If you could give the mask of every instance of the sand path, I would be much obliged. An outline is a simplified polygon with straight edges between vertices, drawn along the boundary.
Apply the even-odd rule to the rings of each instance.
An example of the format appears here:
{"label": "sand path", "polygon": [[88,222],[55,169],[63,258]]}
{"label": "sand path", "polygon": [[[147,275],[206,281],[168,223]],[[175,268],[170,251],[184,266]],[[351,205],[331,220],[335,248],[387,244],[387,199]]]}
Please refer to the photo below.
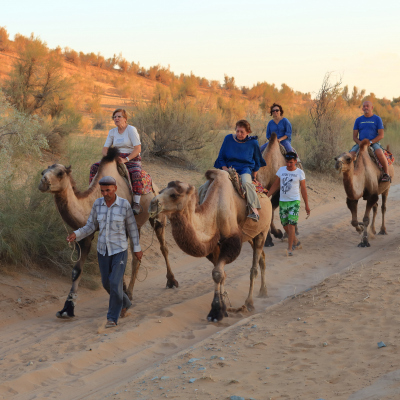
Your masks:
{"label": "sand path", "polygon": [[[55,319],[55,311],[61,308],[68,285],[58,288],[59,300],[48,304],[42,311],[28,312],[21,318],[8,316],[7,323],[1,325],[0,348],[0,397],[18,399],[99,399],[111,396],[122,399],[187,398],[215,398],[225,398],[242,390],[244,398],[298,399],[312,399],[312,397],[297,397],[298,385],[286,391],[262,395],[263,391],[257,391],[258,375],[243,377],[243,369],[239,379],[230,386],[207,387],[215,383],[216,378],[204,376],[205,389],[191,387],[191,394],[181,388],[191,384],[180,382],[181,376],[165,378],[164,382],[158,378],[152,383],[151,378],[162,372],[166,375],[182,373],[177,366],[197,352],[200,358],[216,354],[224,338],[231,343],[244,335],[243,329],[251,330],[251,325],[257,325],[254,331],[265,322],[264,310],[270,313],[285,307],[286,298],[300,299],[299,294],[311,288],[307,293],[311,296],[314,286],[343,271],[381,261],[397,251],[400,228],[396,223],[400,218],[400,206],[396,200],[400,194],[400,184],[391,188],[388,204],[387,236],[377,236],[369,248],[358,249],[359,236],[350,225],[350,215],[341,198],[312,209],[312,217],[306,220],[301,213],[300,237],[303,247],[291,260],[284,256],[285,242],[275,241],[275,247],[266,249],[268,298],[255,298],[256,313],[262,314],[232,316],[217,324],[210,324],[206,320],[212,298],[211,264],[206,259],[194,259],[174,249],[172,268],[181,286],[177,289],[165,289],[165,271],[162,263],[150,269],[147,279],[136,284],[134,291],[134,304],[130,317],[123,320],[115,330],[104,329],[107,298],[102,289],[94,292],[81,289],[75,319],[67,321]],[[242,306],[247,295],[251,257],[251,247],[246,244],[237,260],[226,267],[229,297],[235,307]],[[262,355],[264,346],[261,339],[256,358],[247,354],[245,342],[236,351],[236,360],[243,361],[243,366],[236,364],[236,371]],[[309,370],[316,381],[309,380],[310,386],[317,386],[317,372]],[[290,334],[283,329],[284,324],[279,328],[282,340]],[[300,341],[293,354],[309,345]],[[339,391],[335,398],[348,398]],[[273,325],[278,331],[279,317]],[[142,377],[146,383],[138,390]],[[234,383],[245,381],[243,388]],[[276,385],[283,379],[276,377]],[[370,397],[352,397],[356,400]],[[275,340],[275,347],[281,342]]]}

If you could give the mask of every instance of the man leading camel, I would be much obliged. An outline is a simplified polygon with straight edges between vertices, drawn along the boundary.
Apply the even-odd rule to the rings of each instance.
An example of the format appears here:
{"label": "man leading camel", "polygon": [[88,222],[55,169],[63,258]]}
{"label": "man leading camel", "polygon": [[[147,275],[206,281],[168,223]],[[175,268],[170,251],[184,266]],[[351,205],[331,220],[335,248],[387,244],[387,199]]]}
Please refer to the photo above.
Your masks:
{"label": "man leading camel", "polygon": [[78,241],[88,236],[99,229],[98,244],[97,242],[98,260],[103,286],[110,295],[109,306],[107,318],[106,328],[115,327],[120,316],[124,316],[131,303],[128,297],[123,291],[123,279],[128,255],[127,251],[128,247],[127,234],[128,233],[133,243],[133,250],[136,257],[140,262],[142,257],[142,253],[139,241],[139,235],[132,209],[128,201],[116,195],[117,188],[116,181],[112,176],[106,176],[99,180],[99,183],[103,197],[96,199],[94,203],[86,225],[70,234],[67,238],[68,243],[74,240]]}
{"label": "man leading camel", "polygon": [[276,174],[276,178],[269,191],[267,196],[270,197],[280,188],[279,212],[282,225],[288,236],[288,245],[287,256],[293,256],[292,250],[299,247],[300,243],[295,236],[295,229],[297,224],[300,207],[300,190],[304,201],[307,215],[310,215],[310,209],[308,204],[308,200],[305,177],[304,171],[296,167],[297,157],[296,153],[292,152],[288,152],[285,156],[286,163],[286,167],[280,167]]}
{"label": "man leading camel", "polygon": [[373,105],[371,101],[364,101],[362,107],[364,115],[357,118],[354,125],[353,132],[353,141],[356,143],[350,151],[353,157],[355,157],[359,149],[359,145],[363,139],[368,139],[373,150],[382,165],[384,172],[381,178],[381,182],[391,182],[391,178],[388,173],[388,165],[387,160],[383,152],[383,148],[380,144],[380,140],[384,138],[384,126],[381,118],[373,113]]}

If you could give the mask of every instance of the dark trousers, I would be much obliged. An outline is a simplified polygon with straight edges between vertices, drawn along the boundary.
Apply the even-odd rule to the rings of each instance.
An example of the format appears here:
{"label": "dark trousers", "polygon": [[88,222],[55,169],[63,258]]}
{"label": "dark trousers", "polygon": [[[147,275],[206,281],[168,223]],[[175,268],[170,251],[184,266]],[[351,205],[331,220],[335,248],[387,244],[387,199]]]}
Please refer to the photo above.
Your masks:
{"label": "dark trousers", "polygon": [[130,308],[131,303],[127,295],[123,291],[123,280],[128,254],[127,250],[110,256],[106,253],[105,257],[98,252],[98,259],[103,288],[110,294],[109,307],[107,315],[107,320],[117,322],[121,312],[122,308]]}

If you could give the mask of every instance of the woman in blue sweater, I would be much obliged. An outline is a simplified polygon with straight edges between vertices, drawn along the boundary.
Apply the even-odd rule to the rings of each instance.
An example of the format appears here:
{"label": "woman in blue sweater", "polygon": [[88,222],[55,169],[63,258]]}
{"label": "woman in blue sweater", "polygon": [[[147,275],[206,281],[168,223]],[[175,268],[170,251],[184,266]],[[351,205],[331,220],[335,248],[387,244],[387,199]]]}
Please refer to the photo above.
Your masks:
{"label": "woman in blue sweater", "polygon": [[230,167],[234,168],[241,177],[243,185],[246,191],[246,197],[248,206],[250,210],[248,217],[258,222],[259,218],[258,210],[261,208],[252,180],[256,178],[257,173],[261,166],[265,166],[266,164],[261,154],[257,138],[257,136],[248,136],[251,131],[249,122],[245,120],[241,120],[236,123],[235,134],[230,134],[226,136],[220,150],[219,155],[213,167],[227,171]]}
{"label": "woman in blue sweater", "polygon": [[[274,103],[270,108],[270,114],[274,119],[270,120],[267,126],[266,136],[269,141],[272,132],[276,132],[279,143],[286,149],[286,152],[293,152],[291,145],[292,126],[288,119],[283,117],[284,111],[280,104]],[[268,142],[261,146],[261,151],[262,153],[267,146]]]}

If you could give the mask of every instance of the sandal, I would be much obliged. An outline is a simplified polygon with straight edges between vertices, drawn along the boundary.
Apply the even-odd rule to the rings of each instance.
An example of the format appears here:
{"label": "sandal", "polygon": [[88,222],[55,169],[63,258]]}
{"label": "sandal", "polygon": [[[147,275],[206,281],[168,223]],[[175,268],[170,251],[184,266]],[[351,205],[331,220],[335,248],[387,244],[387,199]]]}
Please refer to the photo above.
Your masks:
{"label": "sandal", "polygon": [[391,178],[388,174],[384,173],[383,174],[381,178],[381,182],[391,182]]}
{"label": "sandal", "polygon": [[138,215],[138,214],[142,213],[143,210],[140,204],[134,202],[132,206],[132,208],[134,215]]}
{"label": "sandal", "polygon": [[249,218],[257,222],[259,221],[259,215],[254,213],[252,213],[248,215],[247,218]]}
{"label": "sandal", "polygon": [[117,325],[114,321],[110,320],[108,320],[105,326],[105,328],[109,328],[116,327]]}
{"label": "sandal", "polygon": [[302,248],[301,242],[299,240],[295,246],[293,243],[292,248],[292,250],[297,250]]}
{"label": "sandal", "polygon": [[288,250],[286,250],[286,254],[289,258],[289,256],[293,256],[293,252]]}

